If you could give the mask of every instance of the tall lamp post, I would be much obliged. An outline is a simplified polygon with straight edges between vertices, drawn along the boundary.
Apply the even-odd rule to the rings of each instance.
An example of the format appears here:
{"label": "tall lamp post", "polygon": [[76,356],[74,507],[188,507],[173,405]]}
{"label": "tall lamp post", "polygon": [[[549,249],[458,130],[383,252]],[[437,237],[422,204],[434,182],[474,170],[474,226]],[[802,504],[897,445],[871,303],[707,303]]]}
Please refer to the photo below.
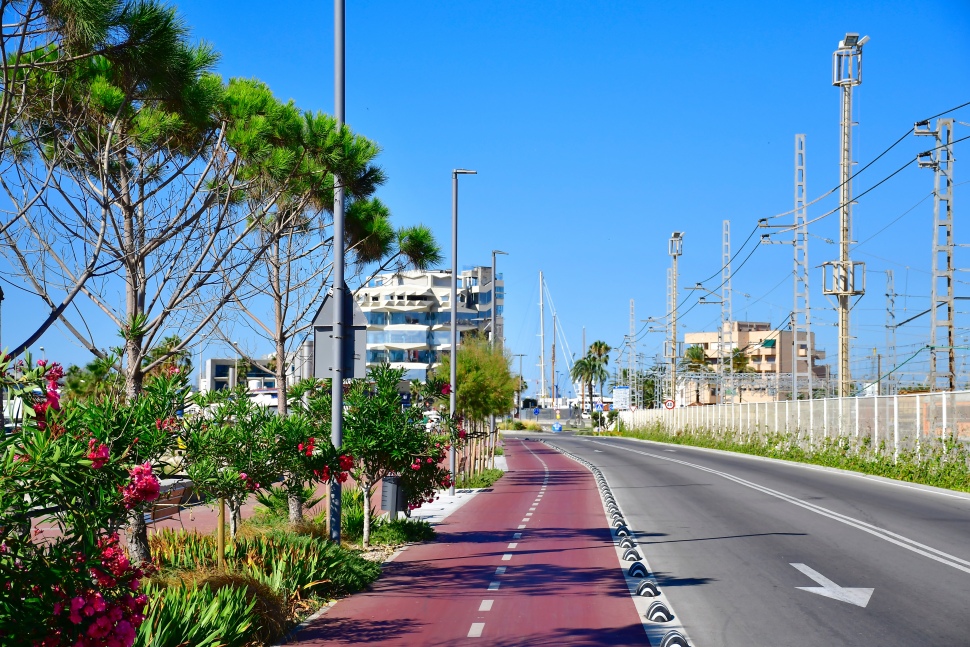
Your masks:
{"label": "tall lamp post", "polygon": [[[496,255],[508,255],[507,252],[492,249],[491,281],[492,283],[491,296],[491,346],[493,350],[502,346],[498,333],[497,318],[497,284],[496,261]],[[494,447],[496,431],[495,415],[493,412],[490,416],[490,434],[489,439]]]}
{"label": "tall lamp post", "polygon": [[[344,281],[345,259],[344,241],[345,217],[344,190],[341,177],[337,176],[334,180],[333,230],[334,252],[332,294],[334,300],[333,339],[333,374],[331,384],[332,400],[331,405],[331,443],[338,451],[342,443],[343,389],[344,307],[345,285]],[[345,120],[345,0],[334,0],[334,114],[338,131],[343,127]],[[333,477],[330,481],[329,513],[328,520],[330,540],[339,545],[341,533],[341,513],[342,495],[340,481]]]}
{"label": "tall lamp post", "polygon": [[[452,259],[452,282],[450,316],[450,403],[449,410],[450,416],[453,420],[456,412],[457,362],[457,301],[458,267],[457,263],[458,249],[458,176],[465,174],[475,175],[478,171],[463,169],[454,169],[452,173]],[[449,466],[451,477],[450,495],[455,495],[456,461],[456,451],[452,443],[449,453]]]}

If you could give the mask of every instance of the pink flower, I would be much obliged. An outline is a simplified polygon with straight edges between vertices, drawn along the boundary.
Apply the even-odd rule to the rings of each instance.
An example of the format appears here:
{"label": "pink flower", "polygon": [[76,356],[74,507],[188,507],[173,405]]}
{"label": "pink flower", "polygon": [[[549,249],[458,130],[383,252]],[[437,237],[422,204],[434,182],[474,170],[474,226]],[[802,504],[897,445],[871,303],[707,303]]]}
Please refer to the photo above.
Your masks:
{"label": "pink flower", "polygon": [[40,367],[44,367],[47,365],[47,361],[46,359],[42,359],[37,361],[37,366]]}
{"label": "pink flower", "polygon": [[450,395],[452,388],[450,383],[447,383],[442,386],[441,391],[442,395]]}
{"label": "pink flower", "polygon": [[246,480],[248,479],[248,475],[245,473],[240,473],[240,479],[245,481]]}
{"label": "pink flower", "polygon": [[89,441],[89,451],[87,456],[92,462],[92,469],[101,469],[108,461],[110,457],[109,451],[107,446],[97,442],[95,438],[91,438]]}
{"label": "pink flower", "polygon": [[152,501],[158,498],[160,490],[160,484],[158,479],[153,473],[151,464],[146,462],[142,465],[137,465],[130,469],[131,481],[122,491],[125,508],[130,509],[143,502]]}

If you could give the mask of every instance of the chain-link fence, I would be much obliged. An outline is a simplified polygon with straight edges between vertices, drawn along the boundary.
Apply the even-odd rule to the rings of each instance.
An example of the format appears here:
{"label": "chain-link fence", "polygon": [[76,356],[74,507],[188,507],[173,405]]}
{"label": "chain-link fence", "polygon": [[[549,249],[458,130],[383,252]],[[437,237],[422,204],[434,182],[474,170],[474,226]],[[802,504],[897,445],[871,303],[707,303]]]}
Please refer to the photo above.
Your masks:
{"label": "chain-link fence", "polygon": [[626,427],[636,429],[660,424],[671,433],[692,429],[706,429],[716,433],[729,432],[747,439],[774,434],[784,434],[796,437],[805,445],[809,446],[822,439],[843,437],[861,442],[869,438],[875,447],[884,447],[895,452],[917,449],[920,443],[952,439],[965,443],[970,442],[970,391],[956,391],[886,396],[831,398],[808,400],[741,403],[720,405],[684,407],[671,410],[657,409],[621,412],[621,419]]}

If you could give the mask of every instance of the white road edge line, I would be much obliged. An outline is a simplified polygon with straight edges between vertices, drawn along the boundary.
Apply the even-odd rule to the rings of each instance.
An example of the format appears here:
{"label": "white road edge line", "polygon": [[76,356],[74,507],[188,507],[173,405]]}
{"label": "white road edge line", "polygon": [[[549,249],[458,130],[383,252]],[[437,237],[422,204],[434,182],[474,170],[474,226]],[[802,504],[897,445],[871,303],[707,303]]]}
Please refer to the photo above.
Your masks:
{"label": "white road edge line", "polygon": [[[819,506],[798,499],[790,495],[754,483],[728,473],[685,461],[633,449],[626,449],[635,453],[680,464],[713,474],[818,514],[858,529],[891,543],[959,570],[970,574],[970,562],[888,530]],[[597,441],[590,441],[595,443],[607,446],[611,445]]]}

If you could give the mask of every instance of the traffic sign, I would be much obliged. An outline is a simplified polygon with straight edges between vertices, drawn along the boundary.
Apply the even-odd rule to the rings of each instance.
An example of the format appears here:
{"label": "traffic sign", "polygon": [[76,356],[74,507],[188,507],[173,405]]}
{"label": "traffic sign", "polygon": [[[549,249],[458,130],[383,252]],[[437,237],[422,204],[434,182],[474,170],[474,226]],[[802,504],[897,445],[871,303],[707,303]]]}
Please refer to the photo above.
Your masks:
{"label": "traffic sign", "polygon": [[562,424],[558,422],[554,422],[556,423],[553,423],[551,428],[553,432],[558,433],[562,431]]}
{"label": "traffic sign", "polygon": [[540,409],[538,406],[533,409],[533,411],[534,415],[538,417],[540,413]]}
{"label": "traffic sign", "polygon": [[604,404],[602,403],[594,403],[593,408],[594,406],[594,411],[599,412],[603,412],[604,410]]}
{"label": "traffic sign", "polygon": [[674,400],[670,399],[668,399],[664,401],[664,408],[670,410],[674,408],[675,404]]}

